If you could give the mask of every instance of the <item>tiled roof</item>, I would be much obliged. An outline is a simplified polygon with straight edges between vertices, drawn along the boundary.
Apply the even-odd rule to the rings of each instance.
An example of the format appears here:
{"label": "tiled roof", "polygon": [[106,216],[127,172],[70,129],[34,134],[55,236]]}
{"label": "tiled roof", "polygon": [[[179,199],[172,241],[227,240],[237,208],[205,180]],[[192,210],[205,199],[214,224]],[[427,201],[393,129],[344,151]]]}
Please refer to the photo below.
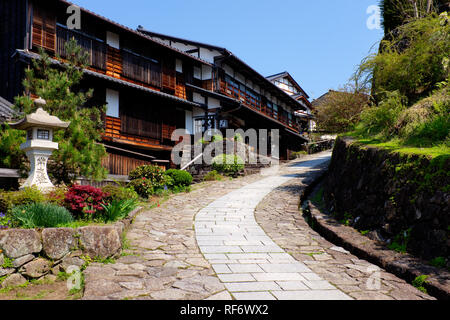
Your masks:
{"label": "tiled roof", "polygon": [[13,118],[16,113],[12,108],[12,103],[1,97],[0,98],[0,123],[11,120],[11,118]]}

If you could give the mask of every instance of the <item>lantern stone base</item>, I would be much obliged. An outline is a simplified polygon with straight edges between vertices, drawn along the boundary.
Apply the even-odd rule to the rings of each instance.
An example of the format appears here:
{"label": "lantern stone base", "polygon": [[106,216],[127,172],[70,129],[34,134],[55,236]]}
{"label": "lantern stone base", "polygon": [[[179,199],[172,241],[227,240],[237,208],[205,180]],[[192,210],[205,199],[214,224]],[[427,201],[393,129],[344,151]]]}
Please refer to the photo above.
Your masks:
{"label": "lantern stone base", "polygon": [[30,173],[28,178],[25,182],[19,189],[23,189],[29,187],[36,186],[40,191],[45,192],[52,190],[54,186],[50,180],[47,173],[47,163],[49,158],[52,154],[52,150],[27,150],[26,154],[30,162]]}

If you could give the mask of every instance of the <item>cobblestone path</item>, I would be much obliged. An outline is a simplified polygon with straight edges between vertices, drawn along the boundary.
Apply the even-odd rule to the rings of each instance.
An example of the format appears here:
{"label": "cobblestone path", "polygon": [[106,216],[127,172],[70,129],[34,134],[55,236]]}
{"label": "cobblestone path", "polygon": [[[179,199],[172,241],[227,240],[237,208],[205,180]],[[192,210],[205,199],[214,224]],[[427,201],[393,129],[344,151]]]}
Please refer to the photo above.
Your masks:
{"label": "cobblestone path", "polygon": [[[392,275],[381,271],[381,290],[368,289],[365,272],[370,269],[370,265],[325,241],[307,226],[297,209],[299,197],[299,191],[315,171],[312,167],[322,164],[329,158],[330,153],[323,153],[288,165],[268,176],[254,175],[232,180],[205,183],[195,187],[191,193],[173,196],[159,207],[139,214],[127,234],[129,244],[123,255],[113,264],[92,263],[85,271],[85,288],[84,299],[181,299],[185,300],[272,299],[425,299],[429,297]],[[258,224],[255,220],[255,207]]]}
{"label": "cobblestone path", "polygon": [[270,238],[288,253],[296,260],[302,262],[316,274],[352,298],[359,300],[424,300],[435,299],[423,293],[403,280],[364,260],[358,258],[342,248],[327,241],[311,228],[299,212],[299,191],[313,179],[314,172],[301,175],[278,187],[261,201],[255,211],[256,220]]}

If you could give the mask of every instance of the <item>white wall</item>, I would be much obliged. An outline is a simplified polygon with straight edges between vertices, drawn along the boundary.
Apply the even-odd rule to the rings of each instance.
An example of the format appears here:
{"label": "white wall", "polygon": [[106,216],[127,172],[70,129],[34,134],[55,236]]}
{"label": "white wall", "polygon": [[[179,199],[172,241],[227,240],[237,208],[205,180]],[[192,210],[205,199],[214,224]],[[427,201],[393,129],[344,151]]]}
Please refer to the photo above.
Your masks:
{"label": "white wall", "polygon": [[[196,46],[188,45],[182,43],[171,41],[171,42],[169,41],[167,42],[172,44],[170,45],[175,48],[184,52],[190,50],[198,48]],[[191,54],[195,56],[199,55],[195,52]]]}
{"label": "white wall", "polygon": [[222,55],[219,52],[215,50],[211,50],[204,48],[200,48],[200,58],[211,63],[214,63],[214,57]]}
{"label": "white wall", "polygon": [[205,98],[199,94],[195,92],[193,94],[193,101],[201,104],[205,104]]}
{"label": "white wall", "polygon": [[120,49],[120,38],[118,34],[108,31],[107,32],[107,37],[106,41],[108,45],[114,48],[119,49]]}
{"label": "white wall", "polygon": [[234,71],[231,67],[227,65],[223,65],[223,70],[224,68],[225,73],[232,77],[234,77]]}
{"label": "white wall", "polygon": [[182,73],[183,71],[183,65],[182,60],[178,59],[176,59],[176,71]]}
{"label": "white wall", "polygon": [[208,80],[212,79],[212,66],[202,65],[202,80]]}
{"label": "white wall", "polygon": [[197,79],[200,79],[201,81],[202,73],[202,69],[194,66],[194,72],[193,77]]}
{"label": "white wall", "polygon": [[209,97],[208,100],[208,109],[213,109],[222,107],[221,106],[220,101],[217,99]]}
{"label": "white wall", "polygon": [[237,80],[244,84],[245,84],[245,77],[241,74],[237,72],[236,71],[235,77]]}
{"label": "white wall", "polygon": [[106,115],[109,116],[118,118],[120,114],[119,113],[119,92],[111,89],[106,88],[106,98],[107,106]]}
{"label": "white wall", "polygon": [[194,134],[193,125],[193,112],[191,111],[187,111],[186,109],[185,114],[185,128],[190,134]]}
{"label": "white wall", "polygon": [[193,107],[193,117],[197,117],[202,116],[202,118],[205,114],[205,111],[202,109],[197,107]]}

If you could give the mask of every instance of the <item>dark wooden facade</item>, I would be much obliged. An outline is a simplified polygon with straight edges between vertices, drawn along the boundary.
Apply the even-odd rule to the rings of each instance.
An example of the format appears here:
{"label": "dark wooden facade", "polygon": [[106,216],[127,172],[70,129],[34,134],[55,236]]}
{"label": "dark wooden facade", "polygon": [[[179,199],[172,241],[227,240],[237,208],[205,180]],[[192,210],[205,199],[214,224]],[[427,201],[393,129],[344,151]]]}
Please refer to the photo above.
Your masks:
{"label": "dark wooden facade", "polygon": [[[0,0],[0,68],[0,94],[11,101],[23,92],[22,83],[24,69],[28,67],[33,56],[41,47],[54,59],[64,62],[66,55],[65,44],[72,38],[89,54],[89,65],[81,87],[94,89],[94,98],[87,103],[87,107],[100,106],[113,99],[116,109],[104,115],[105,130],[102,134],[103,142],[107,148],[108,156],[103,163],[112,175],[125,175],[139,165],[150,163],[169,165],[170,153],[175,144],[170,138],[176,128],[185,128],[187,122],[204,116],[203,130],[217,126],[223,112],[230,115],[230,128],[280,128],[284,134],[283,146],[298,138],[304,129],[291,112],[281,108],[277,109],[264,95],[256,92],[226,75],[219,60],[212,63],[155,40],[142,33],[120,25],[86,10],[81,11],[82,30],[71,30],[66,26],[68,2],[63,0],[40,1],[36,0]],[[236,68],[244,70],[249,78],[255,78],[256,82],[289,105],[296,104],[247,66],[234,62]],[[208,106],[208,98],[217,100],[220,105]],[[245,108],[229,113],[241,103]],[[202,77],[206,70],[210,70],[211,77]],[[197,101],[200,94],[205,101]]]}
{"label": "dark wooden facade", "polygon": [[0,96],[12,102],[15,96],[20,92],[21,84],[24,74],[23,68],[14,63],[12,57],[17,49],[25,49],[28,42],[28,37],[27,30],[29,30],[29,5],[27,0],[0,0]]}

